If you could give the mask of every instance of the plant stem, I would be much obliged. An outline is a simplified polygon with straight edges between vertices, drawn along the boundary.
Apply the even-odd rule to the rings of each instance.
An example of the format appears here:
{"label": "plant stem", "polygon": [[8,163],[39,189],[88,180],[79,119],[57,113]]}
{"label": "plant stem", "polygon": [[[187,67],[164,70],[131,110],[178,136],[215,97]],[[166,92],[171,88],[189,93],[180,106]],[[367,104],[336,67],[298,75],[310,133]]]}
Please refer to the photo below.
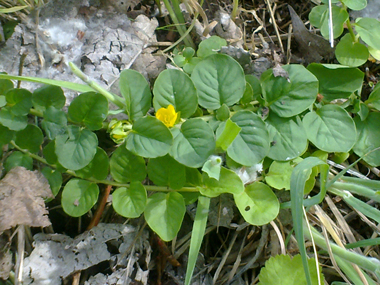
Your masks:
{"label": "plant stem", "polygon": [[355,43],[359,41],[357,40],[351,24],[350,19],[347,19],[346,22],[347,28],[352,38],[353,42],[355,42]]}
{"label": "plant stem", "polygon": [[[97,184],[102,184],[109,185],[117,187],[124,187],[129,188],[131,184],[122,183],[109,180],[100,180],[93,178],[84,178],[76,174],[75,171],[71,170],[66,170],[65,173],[70,175],[71,176],[82,179],[90,181]],[[175,191],[184,192],[199,192],[197,188],[195,187],[184,187],[180,189],[176,190],[171,189],[165,186],[144,185],[145,189],[149,191],[162,192],[171,192]],[[53,164],[49,164],[45,159],[39,156],[29,152],[28,150],[20,148],[14,141],[11,141],[10,144],[23,153],[38,161],[55,169],[57,168],[57,166]]]}
{"label": "plant stem", "polygon": [[105,89],[95,82],[89,79],[89,77],[82,72],[74,63],[70,62],[69,61],[69,65],[73,73],[87,84],[96,91],[103,95],[110,101],[119,107],[123,109],[125,109],[125,104],[120,97],[114,95]]}
{"label": "plant stem", "polygon": [[237,0],[233,0],[233,9],[231,13],[231,16],[230,16],[233,21],[234,21],[237,16],[238,8],[239,1]]}

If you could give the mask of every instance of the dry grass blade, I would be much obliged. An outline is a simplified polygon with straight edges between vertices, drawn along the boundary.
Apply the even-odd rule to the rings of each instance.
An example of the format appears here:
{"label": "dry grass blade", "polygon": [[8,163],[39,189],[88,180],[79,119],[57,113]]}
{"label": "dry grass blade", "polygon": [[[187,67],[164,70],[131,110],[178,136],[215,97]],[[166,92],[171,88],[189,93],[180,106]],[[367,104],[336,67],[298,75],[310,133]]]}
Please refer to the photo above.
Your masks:
{"label": "dry grass blade", "polygon": [[266,2],[270,16],[272,20],[272,23],[273,25],[278,39],[282,53],[283,54],[285,54],[284,48],[282,43],[281,38],[276,21],[272,8],[270,4],[269,0],[266,0]]}
{"label": "dry grass blade", "polygon": [[[342,241],[339,237],[335,230],[333,228],[331,219],[322,210],[319,206],[315,206],[317,215],[324,227],[329,233],[334,240],[340,247],[345,248],[345,247]],[[368,285],[368,282],[358,266],[356,264],[352,264],[353,267],[357,273],[363,283],[363,284]],[[329,244],[327,235],[325,236],[326,240],[326,243],[331,251],[330,255],[331,259],[335,261],[335,260],[332,253],[331,248]],[[338,268],[338,266],[335,267]]]}
{"label": "dry grass blade", "polygon": [[285,243],[282,235],[278,227],[274,221],[271,221],[270,223],[275,231],[277,235],[279,243],[280,243],[281,250],[281,254],[285,255],[286,253]]}
{"label": "dry grass blade", "polygon": [[[325,200],[332,211],[332,212],[336,218],[338,223],[340,227],[344,233],[348,241],[348,242],[352,243],[356,242],[356,240],[349,226],[342,215],[339,210],[328,195],[326,195],[325,198]],[[360,248],[356,248],[356,250],[357,252],[362,254]]]}
{"label": "dry grass blade", "polygon": [[243,252],[246,238],[247,237],[248,229],[247,229],[245,233],[244,237],[240,246],[239,252],[237,257],[235,261],[232,269],[229,274],[228,278],[228,282],[230,282],[234,276],[237,270],[240,265]]}
{"label": "dry grass blade", "polygon": [[235,232],[231,241],[228,248],[227,249],[223,254],[223,256],[221,260],[215,273],[213,279],[213,284],[215,284],[218,278],[225,263],[227,259],[228,255],[229,255],[236,240],[239,233],[240,232],[235,231]]}

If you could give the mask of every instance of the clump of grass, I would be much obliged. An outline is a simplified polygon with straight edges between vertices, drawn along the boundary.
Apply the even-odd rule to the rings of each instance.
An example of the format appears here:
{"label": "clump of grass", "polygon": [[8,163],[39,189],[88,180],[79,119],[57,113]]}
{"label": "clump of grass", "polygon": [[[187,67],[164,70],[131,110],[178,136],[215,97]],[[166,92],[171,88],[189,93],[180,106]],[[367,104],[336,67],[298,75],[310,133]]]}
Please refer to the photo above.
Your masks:
{"label": "clump of grass", "polygon": [[49,0],[0,0],[0,17],[6,20],[23,20],[27,14],[28,15],[33,9],[39,8],[46,4]]}

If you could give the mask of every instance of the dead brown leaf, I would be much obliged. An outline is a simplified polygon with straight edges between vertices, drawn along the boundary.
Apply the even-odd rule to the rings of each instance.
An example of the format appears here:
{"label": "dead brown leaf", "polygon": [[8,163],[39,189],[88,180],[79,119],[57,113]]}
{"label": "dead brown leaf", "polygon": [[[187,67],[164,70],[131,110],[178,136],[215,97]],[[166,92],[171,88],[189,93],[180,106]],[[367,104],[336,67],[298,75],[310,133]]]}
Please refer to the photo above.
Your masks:
{"label": "dead brown leaf", "polygon": [[331,59],[334,55],[334,49],[330,47],[329,42],[322,37],[312,33],[307,30],[303,22],[290,5],[288,5],[293,26],[293,34],[303,58],[309,63],[312,62],[319,62],[323,59]]}
{"label": "dead brown leaf", "polygon": [[16,167],[9,171],[7,175],[0,181],[0,233],[12,227],[19,225],[25,225],[33,227],[45,227],[52,224],[46,215],[48,212],[45,207],[44,198],[52,198],[54,197],[47,181],[41,173],[37,171],[29,171],[22,167]]}

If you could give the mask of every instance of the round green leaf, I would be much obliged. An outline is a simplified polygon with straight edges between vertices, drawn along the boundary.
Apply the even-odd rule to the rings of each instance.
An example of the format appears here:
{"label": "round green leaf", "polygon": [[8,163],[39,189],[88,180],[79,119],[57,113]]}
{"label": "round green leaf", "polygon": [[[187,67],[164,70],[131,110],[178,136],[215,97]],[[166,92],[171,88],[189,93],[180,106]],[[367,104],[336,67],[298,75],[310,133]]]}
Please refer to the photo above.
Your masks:
{"label": "round green leaf", "polygon": [[219,126],[216,132],[217,138],[216,143],[216,147],[221,149],[226,152],[228,148],[235,139],[240,132],[241,131],[241,127],[240,127],[230,119],[229,118],[226,122],[222,122]]}
{"label": "round green leaf", "polygon": [[220,173],[219,180],[214,179],[209,177],[205,172],[202,176],[203,178],[203,185],[197,187],[202,195],[209,197],[216,197],[223,193],[239,194],[244,191],[244,186],[242,181],[238,175],[233,171],[223,167],[221,167]]}
{"label": "round green leaf", "polygon": [[[6,106],[7,102],[6,101],[6,97],[4,95],[0,95],[0,107],[2,107]],[[1,83],[1,79],[0,81]]]}
{"label": "round green leaf", "polygon": [[368,46],[368,49],[371,56],[377,60],[380,61],[380,49],[376,49],[371,47],[372,46]]}
{"label": "round green leaf", "polygon": [[354,92],[361,89],[364,77],[364,73],[357,68],[353,68],[339,65],[335,64],[320,64],[312,63],[306,68],[311,72],[318,78],[319,82],[319,92],[324,98],[323,100],[328,102],[336,99],[343,98],[347,98]]}
{"label": "round green leaf", "polygon": [[161,239],[165,241],[169,241],[173,239],[177,234],[181,226],[186,209],[184,199],[181,194],[174,192],[170,192],[166,194],[162,193],[157,193],[148,198],[148,201],[144,213],[145,218],[148,224],[153,231],[159,235]]}
{"label": "round green leaf", "polygon": [[[246,83],[246,87],[243,95],[240,101],[241,104],[248,104],[253,101],[253,90],[251,86],[247,81]],[[246,77],[247,79],[247,74]]]}
{"label": "round green leaf", "polygon": [[335,105],[326,105],[315,112],[310,112],[303,118],[303,122],[307,137],[315,146],[321,150],[328,152],[348,152],[354,145],[356,141],[356,130],[354,121],[348,113],[342,107]]}
{"label": "round green leaf", "polygon": [[200,172],[196,168],[192,168],[186,167],[186,186],[198,186],[202,184],[202,176]]}
{"label": "round green leaf", "polygon": [[[320,5],[313,8],[310,13],[309,16],[310,23],[315,27],[320,28],[322,36],[326,39],[329,39],[330,30],[329,29],[329,12],[328,5]],[[343,32],[344,28],[344,24],[349,17],[349,15],[345,8],[334,5],[332,7],[332,13],[333,31],[334,39],[340,36]]]}
{"label": "round green leaf", "polygon": [[[288,255],[279,255],[273,256],[265,262],[265,267],[261,269],[259,276],[259,280],[261,285],[279,284],[285,285],[308,284],[305,274],[303,261],[300,254],[299,254],[292,257],[292,258]],[[324,276],[322,273],[322,267],[318,265],[319,268],[317,272],[316,261],[313,257],[307,260],[307,262],[311,279],[311,284],[324,284]],[[318,279],[318,274],[321,276]]]}
{"label": "round green leaf", "polygon": [[34,91],[32,95],[32,100],[34,107],[38,110],[43,111],[50,107],[53,107],[57,109],[62,109],[64,106],[66,101],[66,97],[64,95],[62,88],[52,85],[46,85],[42,87],[35,90]]}
{"label": "round green leaf", "polygon": [[265,184],[259,182],[255,182],[255,183],[248,185],[242,193],[238,194],[234,194],[234,199],[239,210],[244,219],[250,224],[259,226],[267,224],[276,218],[279,212],[280,205],[278,200],[276,196],[270,188]]}
{"label": "round green leaf", "polygon": [[219,180],[221,169],[222,162],[223,162],[221,157],[219,156],[213,155],[209,157],[209,158],[205,163],[202,168],[202,171],[206,173],[211,178],[215,178],[213,179]]}
{"label": "round green leaf", "polygon": [[380,83],[377,83],[375,87],[370,94],[368,99],[365,102],[368,106],[377,109],[379,112],[380,110]]}
{"label": "round green leaf", "polygon": [[268,155],[268,157],[274,160],[281,161],[287,161],[295,158],[299,156],[306,150],[308,143],[305,131],[303,126],[301,122],[297,122],[296,118],[282,118],[271,112],[266,121],[270,139],[271,143],[270,149]]}
{"label": "round green leaf", "polygon": [[342,37],[337,46],[335,52],[336,57],[340,64],[348,66],[355,67],[359,66],[365,63],[369,57],[369,53],[368,48],[364,45],[358,42],[354,42],[350,34],[346,34],[346,35]]}
{"label": "round green leaf", "polygon": [[150,159],[147,166],[148,176],[150,180],[152,180],[155,185],[162,186],[167,186],[173,189],[180,189],[185,185],[186,181],[186,171],[185,166],[179,163],[167,154],[167,156]]}
{"label": "round green leaf", "polygon": [[0,110],[0,124],[10,129],[11,130],[18,131],[23,129],[28,125],[27,122],[28,119],[27,116],[16,116],[11,112],[10,112],[8,108],[4,107]]}
{"label": "round green leaf", "polygon": [[84,167],[89,164],[96,154],[98,141],[97,136],[92,132],[86,129],[82,129],[78,126],[68,126],[68,134],[62,135],[57,136],[55,140],[55,152],[58,158],[59,163],[64,167],[71,170],[78,170]]}
{"label": "round green leaf", "polygon": [[108,113],[108,100],[102,95],[98,93],[92,92],[87,92],[81,94],[72,101],[68,109],[68,113],[69,119],[76,123],[83,123],[91,130],[97,130],[102,128],[102,124],[106,117]]}
{"label": "round green leaf", "polygon": [[243,70],[239,63],[229,56],[221,54],[215,54],[209,56],[199,63],[197,64],[192,73],[191,77],[198,92],[199,99],[199,103],[203,108],[214,110],[219,109],[224,104],[231,106],[240,100],[244,93],[246,84]]}
{"label": "round green leaf", "polygon": [[[357,115],[354,119],[358,133],[357,137],[357,141],[353,149],[358,156],[362,156],[375,149],[380,147],[380,113],[374,112],[370,112],[367,118],[362,122]],[[364,161],[371,165],[375,167],[380,166],[380,150],[376,150],[363,157]]]}
{"label": "round green leaf", "polygon": [[360,10],[364,9],[367,5],[367,0],[342,0],[342,1],[346,6],[352,10]]}
{"label": "round green leaf", "polygon": [[225,39],[221,38],[218,36],[211,36],[200,43],[198,48],[197,55],[199,57],[204,58],[210,55],[218,53],[218,52],[223,46],[227,46],[227,42]]}
{"label": "round green leaf", "polygon": [[71,179],[65,186],[62,192],[62,196],[61,203],[64,211],[69,215],[73,217],[80,217],[86,213],[94,206],[98,199],[99,191],[98,185],[89,181],[78,179]]}
{"label": "round green leaf", "polygon": [[133,124],[132,131],[128,135],[126,139],[126,148],[136,155],[148,158],[153,158],[166,155],[168,152],[173,141],[172,135],[169,129],[159,120],[154,117],[147,116],[139,119]]}
{"label": "round green leaf", "polygon": [[88,165],[81,169],[76,171],[76,173],[79,177],[84,178],[94,178],[98,180],[103,180],[107,178],[109,169],[109,162],[107,153],[102,149],[98,147],[95,155],[91,162]]}
{"label": "round green leaf", "polygon": [[143,158],[139,156],[134,155],[134,154],[127,150],[125,144],[121,144],[112,155],[110,161],[110,171],[111,175],[115,181],[123,183],[128,183],[132,181],[143,181],[146,176],[146,171],[145,162]]}
{"label": "round green leaf", "polygon": [[23,116],[28,114],[30,109],[32,106],[32,93],[25,89],[10,89],[5,94],[9,110],[13,115],[18,116]]}
{"label": "round green leaf", "polygon": [[4,95],[7,91],[14,88],[13,82],[11,80],[5,79],[0,79],[0,95]]}
{"label": "round green leaf", "polygon": [[[216,111],[216,118],[220,121],[225,121],[229,119],[230,117],[230,111],[228,106],[224,104]],[[248,84],[249,88],[251,87]]]}
{"label": "round green leaf", "polygon": [[59,171],[55,170],[52,169],[48,167],[44,167],[41,172],[48,181],[52,192],[55,197],[58,194],[62,184],[62,175]]}
{"label": "round green leaf", "polygon": [[251,86],[253,93],[253,100],[257,100],[257,98],[259,98],[262,93],[261,85],[260,81],[256,76],[249,74],[247,75],[245,75],[246,80],[249,85]]}
{"label": "round green leaf", "polygon": [[[259,116],[250,111],[240,111],[231,116],[231,121],[237,124],[241,129],[239,133],[227,149],[227,154],[235,161],[242,165],[248,166],[252,166],[258,163],[268,154],[269,148],[269,135],[265,124]],[[222,131],[222,127],[218,129],[217,134]]]}
{"label": "round green leaf", "polygon": [[135,181],[131,183],[129,188],[121,187],[115,190],[112,195],[112,204],[115,211],[120,215],[127,218],[137,218],[142,214],[145,209],[147,202],[147,194],[146,190],[140,181]]}
{"label": "round green leaf", "polygon": [[195,55],[195,50],[191,47],[186,47],[183,51],[182,53],[185,58],[189,60],[190,59]]}
{"label": "round green leaf", "polygon": [[202,166],[209,156],[214,152],[215,148],[215,137],[213,132],[210,126],[206,122],[199,118],[195,118],[193,119],[189,119],[185,122],[181,126],[180,132],[175,136],[173,144],[170,150],[170,155],[176,160],[180,163],[189,167],[196,168]]}
{"label": "round green leaf", "polygon": [[151,106],[151,100],[152,96],[149,84],[146,80],[144,76],[138,72],[130,69],[125,69],[120,74],[119,88],[122,95],[125,99],[126,105],[126,109],[130,120],[133,121],[146,115],[148,111]]}
{"label": "round green leaf", "polygon": [[186,74],[191,74],[193,71],[195,67],[198,63],[202,61],[202,59],[198,57],[194,57],[190,59],[183,67],[184,72],[188,73]]}
{"label": "round green leaf", "polygon": [[29,156],[19,151],[15,151],[7,158],[4,164],[4,168],[6,172],[8,172],[13,168],[19,166],[21,166],[29,170],[32,170],[33,168],[33,159]]}
{"label": "round green leaf", "polygon": [[12,131],[8,128],[1,125],[0,126],[0,145],[4,145],[7,144],[13,139],[14,135],[14,131]]}
{"label": "round green leaf", "polygon": [[318,92],[318,81],[316,77],[304,67],[301,65],[287,65],[282,67],[289,74],[289,82],[285,77],[275,77],[271,68],[262,74],[261,79],[263,96],[268,105],[271,110],[281,117],[292,117],[302,112],[311,106],[311,105],[316,99]]}
{"label": "round green leaf", "polygon": [[277,161],[273,161],[270,167],[268,172],[265,176],[265,182],[270,186],[276,189],[280,190],[284,189],[286,190],[290,190],[290,179],[292,172],[294,168],[294,164],[293,166],[290,161],[285,162]]}
{"label": "round green leaf", "polygon": [[196,110],[198,103],[197,92],[193,83],[188,75],[183,72],[179,70],[173,69],[167,69],[160,73],[154,84],[153,92],[154,96],[153,100],[153,104],[156,111],[161,108],[165,108],[169,105],[173,105],[176,112],[180,112],[180,116],[183,118],[187,118],[191,116]]}
{"label": "round green leaf", "polygon": [[34,125],[28,125],[26,128],[16,133],[15,143],[20,147],[23,149],[26,149],[33,153],[37,153],[40,149],[40,145],[42,144],[43,140],[43,135],[41,129]]}
{"label": "round green leaf", "polygon": [[59,110],[52,106],[50,106],[45,110],[44,114],[44,118],[41,123],[41,127],[43,128],[45,132],[47,137],[51,140],[53,140],[57,135],[61,135],[65,133],[67,130],[67,118],[65,112],[61,110]]}
{"label": "round green leaf", "polygon": [[356,31],[359,35],[362,40],[368,45],[377,50],[380,50],[380,38],[376,36],[380,34],[380,21],[376,19],[372,18],[358,18],[356,21],[355,25],[355,29]]}

